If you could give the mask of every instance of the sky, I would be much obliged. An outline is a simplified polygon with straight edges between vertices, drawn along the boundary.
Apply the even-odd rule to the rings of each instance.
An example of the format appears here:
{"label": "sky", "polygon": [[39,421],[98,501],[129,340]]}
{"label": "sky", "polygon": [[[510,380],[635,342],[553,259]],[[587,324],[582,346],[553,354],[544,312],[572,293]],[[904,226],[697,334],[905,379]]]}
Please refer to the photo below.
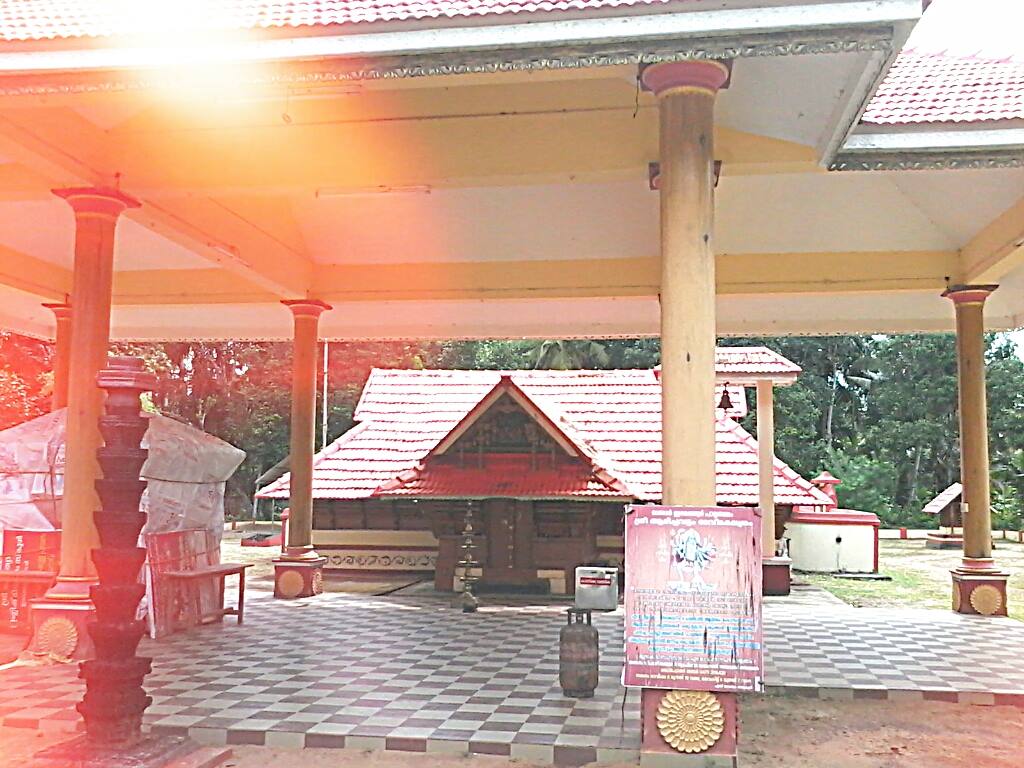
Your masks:
{"label": "sky", "polygon": [[934,0],[913,31],[907,46],[923,52],[946,52],[958,55],[982,55],[986,57],[1024,59],[1024,0]]}

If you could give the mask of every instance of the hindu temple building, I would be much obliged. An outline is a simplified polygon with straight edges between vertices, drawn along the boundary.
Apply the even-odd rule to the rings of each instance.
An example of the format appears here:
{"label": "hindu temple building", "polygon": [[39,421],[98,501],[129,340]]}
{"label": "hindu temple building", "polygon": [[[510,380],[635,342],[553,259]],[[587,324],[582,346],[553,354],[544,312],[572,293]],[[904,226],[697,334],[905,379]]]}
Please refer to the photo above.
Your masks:
{"label": "hindu temple building", "polygon": [[[484,586],[569,593],[577,565],[623,563],[623,505],[661,500],[661,370],[538,371],[373,370],[353,416],[358,423],[316,456],[313,469],[313,540],[328,569],[353,574],[403,572],[432,575],[437,589],[452,590],[467,507],[475,514]],[[800,368],[767,348],[724,347],[716,351],[719,385],[716,390],[716,495],[719,504],[758,506],[761,496],[758,442],[737,421],[747,415],[745,387],[757,379],[792,383]],[[831,499],[776,457],[770,470],[777,531],[781,534],[794,507],[827,506]],[[287,474],[258,493],[262,498],[289,499],[291,479]]]}

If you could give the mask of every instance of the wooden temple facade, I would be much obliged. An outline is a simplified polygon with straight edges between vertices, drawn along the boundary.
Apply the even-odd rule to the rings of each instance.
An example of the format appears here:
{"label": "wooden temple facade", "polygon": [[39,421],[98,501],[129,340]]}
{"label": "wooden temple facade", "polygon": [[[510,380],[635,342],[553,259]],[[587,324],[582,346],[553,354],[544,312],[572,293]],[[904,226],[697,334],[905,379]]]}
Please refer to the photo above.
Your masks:
{"label": "wooden temple facade", "polygon": [[[467,514],[471,515],[484,587],[571,593],[577,565],[622,565],[624,504],[661,499],[660,378],[658,370],[594,371],[373,371],[355,413],[358,424],[316,456],[313,475],[313,540],[328,569],[359,576],[387,572],[432,575],[438,590],[452,590]],[[745,387],[724,380],[748,381],[758,377],[791,382],[799,368],[765,348],[718,349],[719,385],[716,391],[716,484],[719,503],[758,506],[761,497],[759,445],[736,421],[747,414]],[[779,460],[774,461],[771,492],[781,528],[792,507],[827,504],[822,492]],[[262,497],[286,499],[291,491],[287,475],[259,492]]]}

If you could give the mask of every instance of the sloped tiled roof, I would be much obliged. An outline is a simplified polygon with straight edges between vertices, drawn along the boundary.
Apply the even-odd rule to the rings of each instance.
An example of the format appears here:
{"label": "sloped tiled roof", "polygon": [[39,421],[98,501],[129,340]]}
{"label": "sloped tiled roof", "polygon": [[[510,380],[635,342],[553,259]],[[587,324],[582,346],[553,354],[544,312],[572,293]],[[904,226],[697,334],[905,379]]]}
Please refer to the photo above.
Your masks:
{"label": "sloped tiled roof", "polygon": [[383,486],[376,495],[445,498],[474,498],[499,496],[544,499],[571,497],[631,498],[630,494],[612,483],[605,482],[581,460],[566,458],[532,467],[530,455],[514,454],[493,454],[483,456],[480,465],[461,466],[449,461],[428,459],[424,465],[401,475],[395,480]]}
{"label": "sloped tiled roof", "polygon": [[152,32],[155,27],[162,30],[231,30],[238,31],[273,28],[296,28],[380,22],[559,12],[648,5],[692,4],[701,0],[178,0],[163,3],[143,2],[115,2],[111,0],[0,0],[0,40],[40,40],[66,38],[127,36]]}
{"label": "sloped tiled roof", "polygon": [[802,369],[792,361],[764,346],[718,347],[715,352],[715,362],[716,374],[720,377],[754,378],[760,375],[776,377],[795,377],[800,374]]}
{"label": "sloped tiled roof", "polygon": [[[423,462],[431,451],[505,376],[554,423],[563,426],[591,463],[586,477],[575,478],[573,495],[610,495],[602,475],[624,490],[613,493],[647,501],[661,498],[661,407],[660,382],[651,370],[595,371],[422,371],[374,369],[354,416],[360,423],[317,456],[314,467],[314,498],[363,498],[393,492],[421,479]],[[716,467],[719,503],[758,504],[757,442],[736,422],[718,410]],[[827,504],[827,497],[778,459],[775,468],[775,491],[778,504]],[[288,475],[260,491],[262,497],[287,498]],[[444,495],[451,495],[452,474],[446,475]]]}
{"label": "sloped tiled roof", "polygon": [[1024,59],[990,59],[979,56],[958,56],[940,52],[928,53],[909,50],[900,54],[872,99],[862,117],[863,123],[878,124],[957,123],[1017,119],[1024,119]]}
{"label": "sloped tiled roof", "polygon": [[962,484],[956,481],[940,493],[924,506],[922,512],[937,515],[946,507],[951,503],[959,499],[962,493]]}

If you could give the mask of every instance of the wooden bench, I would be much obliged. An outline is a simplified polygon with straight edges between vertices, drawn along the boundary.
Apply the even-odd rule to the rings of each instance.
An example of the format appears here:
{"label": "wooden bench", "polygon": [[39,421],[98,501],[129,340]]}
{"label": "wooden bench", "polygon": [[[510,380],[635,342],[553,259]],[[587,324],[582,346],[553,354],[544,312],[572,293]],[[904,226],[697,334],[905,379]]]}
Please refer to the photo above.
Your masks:
{"label": "wooden bench", "polygon": [[[239,624],[243,622],[245,577],[246,563],[220,563],[219,537],[207,529],[192,528],[183,530],[144,534],[147,553],[147,577],[150,581],[152,600],[150,609],[152,637],[157,638],[200,625],[222,620],[225,615],[236,615]],[[225,581],[231,575],[239,576],[239,599],[236,607],[227,609],[224,605]]]}
{"label": "wooden bench", "polygon": [[[237,617],[237,623],[242,625],[244,617],[245,572],[252,564],[230,563],[221,563],[216,565],[199,566],[192,570],[183,570],[165,571],[160,575],[164,578],[188,582],[205,579],[219,579],[219,598],[218,603],[221,607],[213,612],[204,613],[202,609],[201,593],[198,589],[192,590],[198,624],[204,624],[219,620],[226,615],[233,615]],[[232,575],[237,575],[239,579],[237,606],[233,608],[224,606],[225,579]]]}

